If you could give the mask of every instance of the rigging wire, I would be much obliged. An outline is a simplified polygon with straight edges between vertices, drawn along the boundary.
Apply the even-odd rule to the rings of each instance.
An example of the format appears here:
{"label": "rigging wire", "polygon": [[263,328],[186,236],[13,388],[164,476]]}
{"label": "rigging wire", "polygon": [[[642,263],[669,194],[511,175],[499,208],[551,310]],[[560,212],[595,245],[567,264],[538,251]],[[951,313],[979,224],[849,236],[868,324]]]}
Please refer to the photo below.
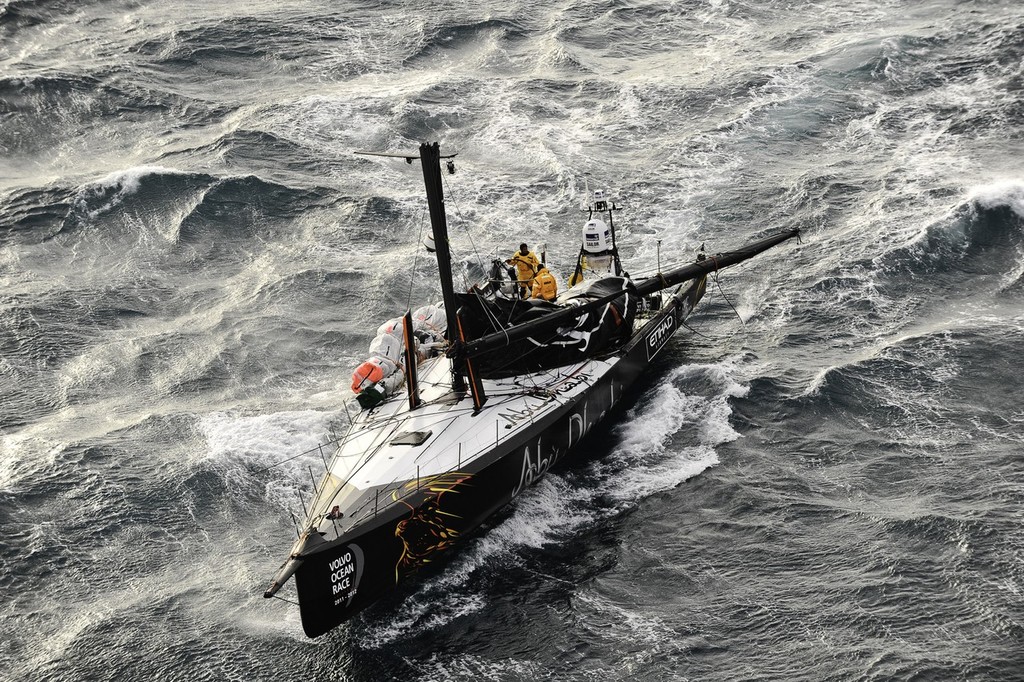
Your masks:
{"label": "rigging wire", "polygon": [[693,334],[700,337],[708,339],[713,339],[710,335],[705,334],[692,327],[684,320],[679,323],[683,327]]}
{"label": "rigging wire", "polygon": [[419,249],[423,241],[423,236],[424,215],[427,207],[422,207],[420,217],[420,225],[418,237],[414,245],[414,254],[413,263],[410,275],[409,288],[409,293],[407,301],[407,310],[411,310],[411,303],[415,282],[416,270],[418,262]]}
{"label": "rigging wire", "polygon": [[508,335],[507,330],[488,305],[480,292],[474,289],[475,297],[479,304],[481,309],[484,313],[490,325],[493,332],[504,332],[507,339]]}
{"label": "rigging wire", "polygon": [[454,207],[462,225],[468,237],[478,264],[484,271],[483,261],[476,246],[469,228],[468,223],[465,219],[457,203],[454,191],[449,183],[446,175],[442,174],[442,178],[450,196]]}
{"label": "rigging wire", "polygon": [[[709,310],[712,306],[713,300],[713,289],[709,289],[705,286],[705,293],[691,311],[691,316],[696,314],[699,305],[703,311]],[[685,319],[682,323],[684,327],[693,333],[704,338],[712,339],[711,336],[703,333],[696,329],[696,325],[692,326],[687,325]],[[677,293],[683,289],[681,284]]]}
{"label": "rigging wire", "polygon": [[719,279],[717,269],[713,274],[713,279],[719,291],[730,306],[742,325],[746,325],[742,317],[722,288]]}

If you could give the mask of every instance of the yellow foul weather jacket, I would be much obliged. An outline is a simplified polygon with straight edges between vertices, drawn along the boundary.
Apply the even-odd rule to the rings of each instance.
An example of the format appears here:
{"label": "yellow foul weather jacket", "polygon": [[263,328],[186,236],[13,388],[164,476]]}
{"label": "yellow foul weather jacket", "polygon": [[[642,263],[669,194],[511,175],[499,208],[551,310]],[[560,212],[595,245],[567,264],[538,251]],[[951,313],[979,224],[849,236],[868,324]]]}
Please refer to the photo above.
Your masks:
{"label": "yellow foul weather jacket", "polygon": [[535,278],[533,284],[532,293],[532,297],[552,301],[556,298],[557,292],[557,283],[556,279],[546,268],[542,268]]}
{"label": "yellow foul weather jacket", "polygon": [[506,263],[513,264],[517,267],[518,277],[521,287],[526,288],[531,284],[534,277],[540,266],[540,261],[531,250],[524,256],[518,249]]}

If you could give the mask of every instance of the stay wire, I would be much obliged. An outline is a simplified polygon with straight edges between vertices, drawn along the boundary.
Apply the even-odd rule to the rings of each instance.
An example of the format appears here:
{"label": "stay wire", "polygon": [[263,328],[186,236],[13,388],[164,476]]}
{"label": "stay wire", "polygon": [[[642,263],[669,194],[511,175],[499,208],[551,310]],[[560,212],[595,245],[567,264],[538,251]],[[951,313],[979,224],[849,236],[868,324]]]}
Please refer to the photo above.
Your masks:
{"label": "stay wire", "polygon": [[485,271],[482,259],[476,246],[467,222],[464,217],[457,203],[454,191],[448,181],[447,177],[442,174],[442,178],[457,214],[459,216],[460,222],[468,237],[474,254],[480,267]]}
{"label": "stay wire", "polygon": [[[713,290],[706,290],[706,294],[701,298],[691,312],[691,315],[697,315],[698,305],[703,310],[710,308],[713,300]],[[686,319],[680,322],[682,326],[692,333],[703,338],[712,339],[713,337],[698,330],[695,325],[687,324]],[[683,289],[681,284],[679,290]]]}
{"label": "stay wire", "polygon": [[683,327],[693,334],[700,337],[708,339],[713,339],[710,335],[704,333],[696,329],[683,320],[680,323],[682,327]]}
{"label": "stay wire", "polygon": [[507,339],[507,331],[498,318],[490,308],[487,302],[479,291],[475,289],[472,293],[474,293],[477,301],[491,326],[493,332],[504,331]]}
{"label": "stay wire", "polygon": [[718,271],[714,271],[713,279],[719,291],[736,315],[742,325],[746,325],[742,317],[722,288],[718,276]]}
{"label": "stay wire", "polygon": [[423,237],[424,215],[427,207],[422,207],[420,217],[420,226],[417,240],[414,245],[414,256],[412,268],[410,275],[409,292],[407,303],[407,310],[411,310],[411,301],[413,294],[415,283],[416,270],[418,262],[419,250],[420,246],[423,242]]}

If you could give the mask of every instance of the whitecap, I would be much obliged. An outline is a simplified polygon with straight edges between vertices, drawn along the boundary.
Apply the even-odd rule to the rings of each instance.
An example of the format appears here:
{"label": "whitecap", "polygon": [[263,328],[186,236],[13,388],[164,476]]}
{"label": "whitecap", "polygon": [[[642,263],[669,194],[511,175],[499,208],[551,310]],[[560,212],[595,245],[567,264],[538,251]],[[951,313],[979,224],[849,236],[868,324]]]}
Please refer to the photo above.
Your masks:
{"label": "whitecap", "polygon": [[[184,171],[158,166],[139,166],[113,172],[98,181],[85,185],[74,199],[73,204],[76,210],[90,218],[95,218],[109,211],[121,203],[126,198],[136,193],[140,188],[142,180],[148,176],[159,175],[187,175]],[[90,210],[89,205],[94,200],[105,200],[100,206]]]}
{"label": "whitecap", "polygon": [[978,207],[984,210],[990,210],[1008,206],[1019,218],[1024,218],[1024,182],[1013,180],[1002,180],[988,184],[974,187],[969,191],[969,200]]}

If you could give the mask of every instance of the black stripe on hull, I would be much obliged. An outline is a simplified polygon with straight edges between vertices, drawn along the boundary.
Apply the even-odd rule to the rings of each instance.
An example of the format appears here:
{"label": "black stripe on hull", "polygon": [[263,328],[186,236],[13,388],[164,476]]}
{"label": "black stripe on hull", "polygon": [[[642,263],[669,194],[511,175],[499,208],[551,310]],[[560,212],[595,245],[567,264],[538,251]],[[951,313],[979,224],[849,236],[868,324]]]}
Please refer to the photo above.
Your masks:
{"label": "black stripe on hull", "polygon": [[397,508],[391,505],[387,512],[305,558],[295,575],[303,627],[308,637],[320,636],[381,597],[430,562],[441,558],[452,546],[525,489],[535,483],[605,416],[666,344],[704,293],[705,281],[703,277],[674,298],[634,335],[619,353],[621,358],[612,369],[574,400],[546,416],[520,436],[501,443],[494,451],[468,465],[465,471],[452,472],[408,482],[409,489]]}

